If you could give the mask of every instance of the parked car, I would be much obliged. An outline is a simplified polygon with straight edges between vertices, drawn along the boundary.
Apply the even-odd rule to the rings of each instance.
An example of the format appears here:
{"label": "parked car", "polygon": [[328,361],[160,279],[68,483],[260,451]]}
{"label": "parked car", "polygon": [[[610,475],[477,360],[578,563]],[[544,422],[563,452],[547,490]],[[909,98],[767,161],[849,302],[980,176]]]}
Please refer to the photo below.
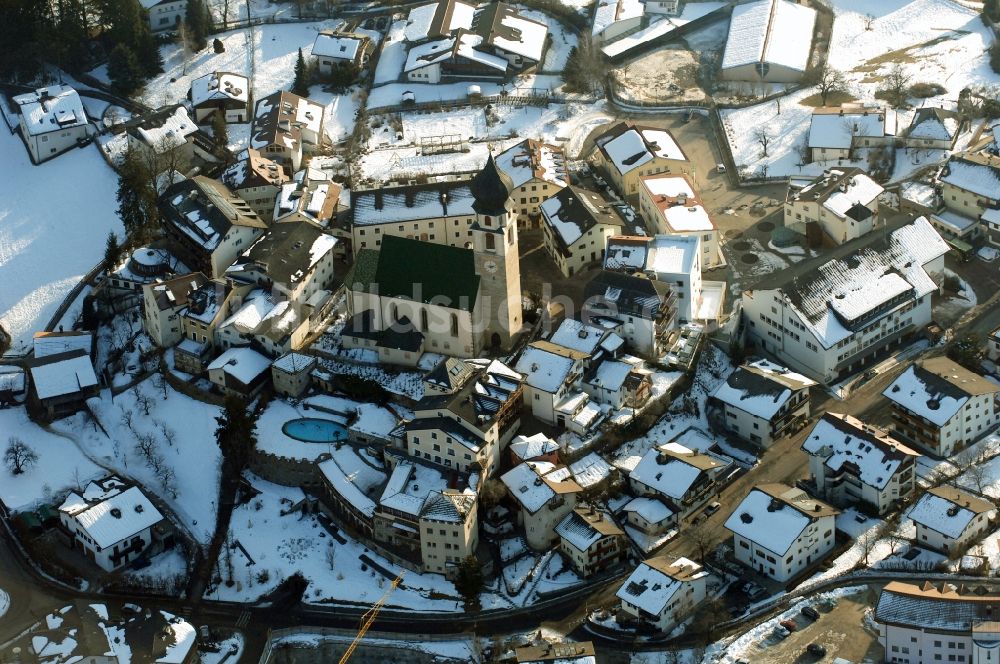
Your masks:
{"label": "parked car", "polygon": [[819,612],[811,606],[806,606],[801,610],[801,614],[812,620],[819,620],[820,616]]}
{"label": "parked car", "polygon": [[856,522],[862,524],[867,522],[868,521],[868,517],[864,515],[859,513],[854,516]]}
{"label": "parked car", "polygon": [[827,653],[825,646],[817,643],[810,643],[806,649],[808,653],[814,656],[819,657],[824,657]]}
{"label": "parked car", "polygon": [[747,595],[750,600],[754,601],[766,595],[767,591],[763,588],[755,584],[754,583],[752,587],[747,593]]}
{"label": "parked car", "polygon": [[710,516],[716,513],[721,508],[721,504],[717,501],[713,501],[708,505],[704,511],[706,515]]}
{"label": "parked car", "polygon": [[790,631],[780,625],[779,625],[774,628],[773,633],[777,638],[784,639],[790,635]]}
{"label": "parked car", "polygon": [[726,173],[727,169],[725,165],[721,163],[718,163],[716,167],[716,172],[721,174],[722,173]]}
{"label": "parked car", "polygon": [[780,622],[779,625],[784,628],[791,632],[798,630],[798,626],[792,619],[787,619]]}

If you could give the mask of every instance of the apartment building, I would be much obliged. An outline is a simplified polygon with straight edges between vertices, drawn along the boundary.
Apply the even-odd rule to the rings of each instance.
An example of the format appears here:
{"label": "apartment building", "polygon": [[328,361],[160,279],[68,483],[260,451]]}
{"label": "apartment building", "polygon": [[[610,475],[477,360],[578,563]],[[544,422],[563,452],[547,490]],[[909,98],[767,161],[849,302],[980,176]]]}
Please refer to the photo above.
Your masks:
{"label": "apartment building", "polygon": [[801,449],[808,454],[811,477],[818,495],[832,504],[842,507],[864,506],[881,516],[912,497],[916,489],[916,461],[921,455],[878,428],[868,425],[853,417],[832,413],[824,413],[803,442]]}
{"label": "apartment building", "polygon": [[914,363],[885,389],[883,394],[891,403],[893,422],[893,432],[895,436],[934,455],[946,457],[977,441],[1000,424],[1000,404],[998,400],[1000,386],[944,357],[937,357]]}
{"label": "apartment building", "polygon": [[840,511],[823,502],[810,498],[804,491],[781,484],[765,484],[752,489],[724,523],[734,536],[734,550],[737,561],[759,573],[782,583],[793,579],[824,559],[833,549],[835,542],[835,517]]}
{"label": "apartment building", "polygon": [[738,368],[727,377],[709,397],[707,405],[712,422],[717,426],[756,446],[766,449],[779,439],[791,434],[804,426],[810,415],[809,391],[817,383],[803,375],[763,359],[757,359]]}

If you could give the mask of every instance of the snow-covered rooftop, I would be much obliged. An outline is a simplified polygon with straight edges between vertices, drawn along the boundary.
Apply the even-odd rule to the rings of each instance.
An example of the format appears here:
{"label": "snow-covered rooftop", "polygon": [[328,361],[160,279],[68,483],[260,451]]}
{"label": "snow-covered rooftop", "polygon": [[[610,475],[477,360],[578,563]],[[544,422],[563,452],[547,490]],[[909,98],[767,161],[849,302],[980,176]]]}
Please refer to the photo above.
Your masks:
{"label": "snow-covered rooftop", "polygon": [[595,226],[622,227],[625,221],[600,193],[573,187],[566,187],[543,201],[540,208],[545,222],[566,249],[570,248]]}
{"label": "snow-covered rooftop", "polygon": [[809,433],[801,448],[808,453],[824,458],[824,463],[831,471],[838,472],[847,467],[850,474],[856,476],[863,484],[882,490],[887,486],[893,476],[902,470],[907,463],[916,459],[919,454],[882,431],[868,426],[853,417],[826,412]]}
{"label": "snow-covered rooftop", "polygon": [[294,352],[289,352],[284,355],[273,362],[272,367],[280,371],[291,374],[297,373],[310,370],[315,366],[317,361],[316,357]]}
{"label": "snow-covered rooftop", "polygon": [[707,573],[700,565],[686,558],[681,557],[671,563],[661,559],[653,559],[640,563],[616,593],[617,597],[651,615],[658,616],[662,614],[677,594],[683,590],[685,584],[706,577]]}
{"label": "snow-covered rooftop", "polygon": [[623,174],[630,172],[657,158],[686,161],[687,157],[672,135],[667,130],[640,126],[629,123],[621,123],[594,140],[604,152],[612,166]]}
{"label": "snow-covered rooftop", "polygon": [[33,354],[35,358],[40,358],[81,349],[90,355],[94,346],[93,334],[85,332],[40,332],[35,334],[33,341]]}
{"label": "snow-covered rooftop", "polygon": [[678,501],[682,500],[708,472],[727,465],[724,461],[714,456],[694,451],[678,443],[668,443],[647,451],[629,475],[630,481],[640,484],[652,491]]}
{"label": "snow-covered rooftop", "polygon": [[207,369],[211,371],[220,369],[245,385],[249,385],[259,376],[269,370],[271,363],[270,359],[254,350],[244,347],[235,347],[227,350],[209,364]]}
{"label": "snow-covered rooftop", "polygon": [[569,185],[570,180],[564,152],[561,148],[530,139],[526,139],[509,148],[495,157],[496,165],[510,177],[514,187],[520,187],[534,180],[540,180],[561,186]]}
{"label": "snow-covered rooftop", "polygon": [[595,37],[599,37],[610,27],[618,22],[634,19],[642,18],[645,12],[645,4],[640,0],[599,0],[594,15],[592,33]]}
{"label": "snow-covered rooftop", "polygon": [[621,337],[615,333],[603,328],[572,319],[565,319],[551,336],[548,342],[593,357],[598,355],[603,350],[615,350],[621,346]]}
{"label": "snow-covered rooftop", "polygon": [[467,181],[440,186],[427,186],[421,185],[390,187],[374,190],[362,190],[352,192],[353,221],[355,225],[372,225],[413,221],[443,217],[470,217],[475,215],[473,208],[474,198]]}
{"label": "snow-covered rooftop", "polygon": [[649,497],[637,497],[632,499],[622,507],[622,511],[628,513],[628,512],[635,513],[642,517],[645,521],[651,524],[657,524],[662,523],[670,519],[676,513],[662,501],[658,499]]}
{"label": "snow-covered rooftop", "polygon": [[29,369],[33,387],[39,399],[46,399],[73,394],[97,386],[98,382],[89,354],[82,351],[76,351],[76,355],[55,361],[33,366]]}
{"label": "snow-covered rooftop", "polygon": [[509,443],[508,448],[515,457],[523,461],[532,460],[542,456],[555,453],[559,451],[560,447],[558,443],[542,433],[537,433],[531,436],[518,435]]}
{"label": "snow-covered rooftop", "polygon": [[556,532],[562,540],[568,543],[579,551],[586,552],[592,546],[608,536],[623,535],[622,531],[607,513],[595,508],[581,506],[566,515],[556,527]]}
{"label": "snow-covered rooftop", "polygon": [[821,502],[810,498],[803,491],[783,485],[773,484],[754,487],[735,509],[725,523],[725,527],[736,534],[782,557],[803,532],[813,521],[822,517],[836,515],[837,511]]}
{"label": "snow-covered rooftop", "polygon": [[324,57],[341,60],[354,61],[364,40],[361,36],[321,32],[317,35],[312,48],[312,55],[318,57]]}
{"label": "snow-covered rooftop", "polygon": [[954,539],[961,537],[970,524],[977,515],[994,511],[993,505],[987,501],[950,486],[946,485],[930,489],[911,507],[906,516],[916,524],[930,529],[946,537]]}
{"label": "snow-covered rooftop", "polygon": [[937,284],[923,266],[948,252],[949,248],[924,216],[893,231],[885,243],[873,236],[870,243],[842,257],[832,259],[797,277],[778,274],[775,278],[782,292],[789,297],[791,306],[797,308],[806,327],[826,349],[852,334],[852,325],[871,322],[872,315],[889,315],[893,307],[880,311],[880,307],[894,297],[910,293],[909,300],[923,297],[937,290]]}
{"label": "snow-covered rooftop", "polygon": [[37,135],[64,130],[88,123],[83,103],[75,89],[64,85],[53,85],[15,96],[14,101],[20,108],[21,117],[25,127],[30,135]]}
{"label": "snow-covered rooftop", "polygon": [[797,391],[816,385],[815,381],[781,366],[763,359],[759,359],[739,368],[720,384],[712,396],[725,403],[757,417],[770,421]]}
{"label": "snow-covered rooftop", "polygon": [[642,177],[641,182],[667,226],[675,232],[681,233],[714,231],[716,227],[702,204],[687,177],[682,175],[659,174]]}
{"label": "snow-covered rooftop", "polygon": [[946,165],[940,178],[942,182],[987,198],[993,199],[1000,198],[1000,158],[989,159],[985,158],[981,159],[966,156],[951,159]]}
{"label": "snow-covered rooftop", "polygon": [[196,107],[204,103],[229,100],[245,103],[249,101],[249,80],[244,76],[228,72],[213,72],[192,80],[190,94],[192,104]]}
{"label": "snow-covered rooftop", "polygon": [[320,463],[318,468],[336,493],[365,516],[373,518],[376,504],[370,496],[386,481],[386,474],[366,463],[351,445],[344,445],[334,451],[331,458]]}
{"label": "snow-covered rooftop", "polygon": [[766,63],[804,72],[808,67],[814,26],[816,19],[816,11],[808,7],[783,0],[765,0],[736,6],[732,13],[727,41],[721,64],[722,70],[759,63]]}
{"label": "snow-covered rooftop", "polygon": [[910,366],[883,391],[883,395],[891,401],[938,426],[943,426],[956,416],[973,395],[1000,392],[1000,387],[946,358],[934,358]]}
{"label": "snow-covered rooftop", "polygon": [[701,252],[701,237],[696,235],[657,235],[652,238],[646,237],[613,237],[608,240],[605,256],[605,268],[610,270],[627,271],[643,271],[665,276],[664,281],[675,281],[669,275],[691,275]]}
{"label": "snow-covered rooftop", "polygon": [[588,383],[596,387],[615,392],[619,391],[624,384],[626,379],[634,366],[625,362],[610,360],[606,360],[600,364],[592,377],[588,379]]}
{"label": "snow-covered rooftop", "polygon": [[508,11],[501,5],[501,16],[499,28],[489,36],[492,44],[501,50],[541,63],[549,28],[543,23],[526,18],[513,11]]}
{"label": "snow-covered rooftop", "polygon": [[816,109],[812,114],[808,138],[808,148],[818,148],[849,149],[858,139],[871,138],[881,138],[894,135],[896,128],[896,114],[894,110],[881,107],[861,108],[850,107],[845,109],[829,108]]}
{"label": "snow-covered rooftop", "polygon": [[531,514],[538,512],[554,496],[561,493],[574,493],[580,491],[579,485],[570,478],[569,470],[564,467],[558,467],[549,462],[539,461],[528,461],[520,464],[503,475],[499,478],[507,487],[511,495]]}
{"label": "snow-covered rooftop", "polygon": [[543,342],[535,342],[527,347],[521,355],[514,369],[524,375],[528,385],[534,388],[545,392],[554,393],[560,388],[570,375],[577,363],[584,358],[584,353],[561,352],[560,348]]}
{"label": "snow-covered rooftop", "polygon": [[139,125],[136,129],[136,135],[151,149],[158,154],[162,154],[185,143],[188,136],[197,131],[197,126],[189,116],[185,107],[177,106],[172,114],[165,117],[162,123],[157,126],[149,125],[145,126]]}
{"label": "snow-covered rooftop", "polygon": [[158,523],[163,517],[138,487],[132,487],[122,492],[117,493],[102,501],[92,505],[88,509],[71,515],[94,541],[96,545],[102,549],[108,548],[121,541],[129,538]]}

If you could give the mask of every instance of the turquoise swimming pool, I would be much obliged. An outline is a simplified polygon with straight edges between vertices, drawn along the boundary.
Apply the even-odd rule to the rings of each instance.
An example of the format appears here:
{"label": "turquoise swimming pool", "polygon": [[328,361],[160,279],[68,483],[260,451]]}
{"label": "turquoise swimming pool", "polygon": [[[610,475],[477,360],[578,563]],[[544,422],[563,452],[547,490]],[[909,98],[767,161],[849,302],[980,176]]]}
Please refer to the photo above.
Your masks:
{"label": "turquoise swimming pool", "polygon": [[348,433],[346,427],[340,423],[328,420],[312,418],[301,418],[286,422],[282,428],[283,434],[300,441],[310,443],[331,443],[348,439]]}

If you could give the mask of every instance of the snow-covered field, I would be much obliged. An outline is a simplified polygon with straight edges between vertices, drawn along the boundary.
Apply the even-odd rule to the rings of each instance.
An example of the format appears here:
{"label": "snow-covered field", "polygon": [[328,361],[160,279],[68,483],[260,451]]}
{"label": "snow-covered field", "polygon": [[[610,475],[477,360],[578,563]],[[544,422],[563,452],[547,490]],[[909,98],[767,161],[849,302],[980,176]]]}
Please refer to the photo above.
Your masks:
{"label": "snow-covered field", "polygon": [[[215,524],[221,457],[214,435],[219,408],[196,401],[167,387],[166,398],[163,393],[148,380],[136,387],[112,399],[106,390],[93,406],[108,436],[81,414],[53,423],[52,429],[74,439],[90,455],[102,464],[127,477],[136,479],[148,491],[167,503],[187,530],[201,542],[207,542],[211,537]],[[141,436],[152,437],[156,453],[162,457],[163,467],[173,469],[173,482],[164,483],[140,454],[137,443]],[[148,415],[143,407],[144,397],[149,403]],[[73,443],[65,439],[63,445],[72,450]],[[130,429],[126,420],[130,417],[133,425]],[[136,388],[142,396],[137,397]]]}
{"label": "snow-covered field", "polygon": [[[603,103],[588,106],[575,104],[551,104],[547,107],[497,108],[498,122],[492,127],[486,127],[484,111],[480,108],[465,108],[447,112],[423,113],[410,112],[402,114],[402,140],[388,126],[373,130],[370,146],[374,148],[360,159],[359,168],[363,176],[377,181],[408,173],[438,174],[477,170],[486,162],[490,149],[499,152],[529,137],[563,147],[569,158],[576,158],[584,141],[593,129],[611,121],[612,117],[605,112]],[[418,146],[420,137],[456,135],[463,140],[479,139],[465,144],[469,151],[424,155]]]}
{"label": "snow-covered field", "polygon": [[[291,503],[303,499],[302,490],[272,484],[252,477],[253,484],[262,493],[246,505],[238,507],[233,515],[229,539],[242,545],[253,561],[251,565],[238,546],[231,551],[234,586],[223,585],[211,593],[211,597],[226,600],[252,600],[271,590],[292,573],[299,572],[311,582],[304,599],[315,604],[330,601],[369,604],[381,597],[390,581],[358,558],[363,554],[394,574],[400,569],[352,539],[341,545],[314,518],[297,513],[282,515]],[[402,585],[393,592],[388,601],[389,606],[457,612],[463,606],[451,583],[440,575],[422,575],[407,571]],[[224,578],[229,575],[223,562]],[[444,598],[430,598],[432,593]]]}
{"label": "snow-covered field", "polygon": [[[215,71],[226,71],[249,76],[251,62],[247,30],[235,30],[219,36],[226,49],[224,53],[216,54],[209,48],[188,58],[187,64],[181,48],[175,44],[166,45],[161,50],[164,60],[164,72],[150,81],[140,97],[144,102],[155,107],[171,103],[178,103],[186,98],[192,80]],[[254,28],[254,63],[253,98],[258,99],[281,89],[288,89],[294,78],[294,68],[299,47],[308,56],[317,33],[322,30],[331,30],[339,24],[336,20],[315,23],[267,24]]]}
{"label": "snow-covered field", "polygon": [[[235,30],[220,36],[226,48],[225,53],[215,54],[211,48],[189,57],[187,63],[180,47],[173,44],[162,47],[165,71],[148,83],[141,96],[144,102],[154,107],[184,101],[192,80],[215,71],[226,71],[248,75],[252,66],[247,30]],[[299,48],[307,58],[311,52],[312,44],[318,32],[335,28],[341,21],[329,21],[288,24],[267,24],[254,28],[254,61],[253,98],[257,99],[282,89],[289,89],[294,78],[294,68]],[[333,141],[343,140],[353,130],[355,114],[359,106],[357,91],[344,95],[337,95],[324,91],[321,86],[312,86],[309,97],[325,106],[324,129]],[[232,125],[229,129],[231,148],[236,149],[244,148],[249,139],[249,127],[245,125]]]}
{"label": "snow-covered field", "polygon": [[81,488],[90,481],[105,476],[105,471],[86,457],[70,440],[43,429],[29,419],[24,408],[0,409],[0,443],[5,449],[9,437],[17,437],[24,441],[38,456],[38,462],[21,475],[12,475],[5,466],[0,467],[0,498],[13,511],[29,510],[51,501],[66,489]]}
{"label": "snow-covered field", "polygon": [[18,136],[7,133],[5,124],[0,123],[0,195],[0,325],[13,336],[15,350],[31,342],[32,335],[44,327],[70,289],[102,258],[106,235],[112,230],[121,233],[121,224],[115,212],[116,176],[103,160],[96,146],[72,150],[38,166],[32,165],[26,149]]}
{"label": "snow-covered field", "polygon": [[[912,83],[939,83],[948,90],[942,96],[928,99],[926,103],[953,102],[964,87],[1000,83],[1000,76],[991,70],[986,52],[991,42],[990,32],[975,11],[950,0],[890,0],[876,5],[860,0],[831,0],[835,15],[829,58],[830,66],[846,72],[850,94],[861,101],[872,102],[886,75],[895,64],[901,65]],[[815,87],[781,98],[779,115],[777,101],[771,101],[746,108],[722,111],[724,122],[736,164],[747,166],[752,174],[766,165],[768,177],[820,173],[827,164],[800,164],[799,149],[806,141],[812,107],[800,104],[802,100],[815,94]],[[942,159],[946,154],[921,154],[916,162],[913,155],[899,150],[893,178],[898,180],[923,164]],[[766,158],[756,136],[761,127],[771,138]],[[912,114],[900,113],[899,131],[906,127]],[[870,31],[865,26],[867,14],[874,16]],[[857,165],[866,167],[863,158]]]}

